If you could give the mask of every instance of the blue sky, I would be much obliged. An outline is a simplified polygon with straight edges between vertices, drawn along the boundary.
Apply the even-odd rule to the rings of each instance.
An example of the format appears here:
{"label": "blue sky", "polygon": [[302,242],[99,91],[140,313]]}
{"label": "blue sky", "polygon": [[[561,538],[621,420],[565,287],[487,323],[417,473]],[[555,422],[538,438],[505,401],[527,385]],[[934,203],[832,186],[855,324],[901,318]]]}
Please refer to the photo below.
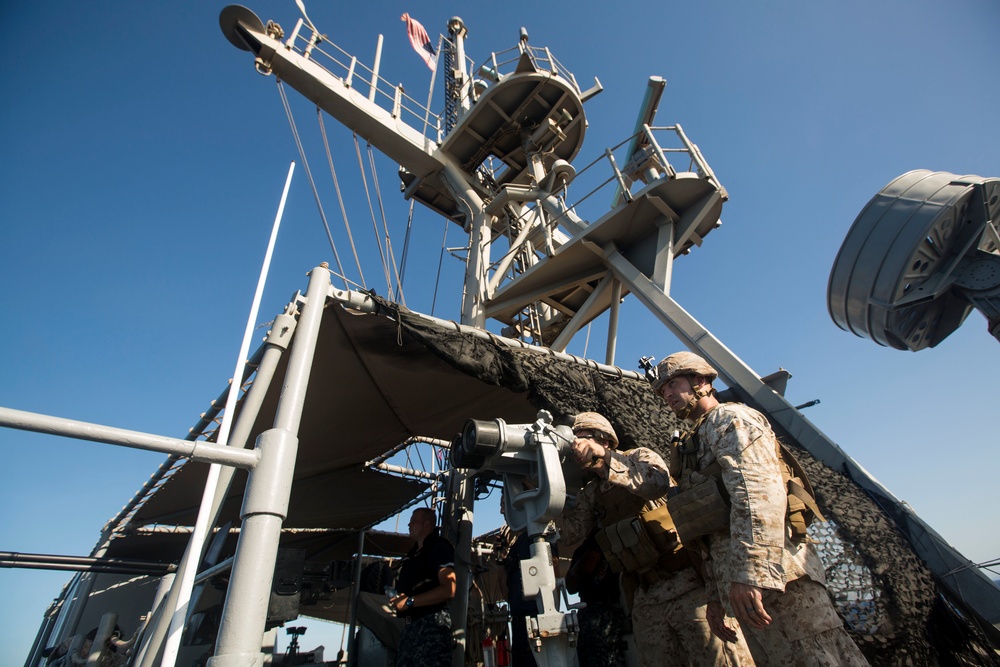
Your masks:
{"label": "blue sky", "polygon": [[[657,123],[682,123],[730,194],[720,229],[675,266],[673,295],[761,376],[782,367],[794,374],[786,393],[794,404],[821,399],[806,415],[964,554],[977,563],[1000,556],[995,487],[1000,455],[994,417],[1000,354],[978,312],[938,348],[914,354],[879,347],[836,328],[825,311],[826,280],[842,239],[864,204],[895,176],[919,168],[1000,177],[1000,88],[994,85],[1000,5],[990,1],[602,3],[587,1],[559,11],[524,2],[485,4],[379,2],[347,6],[309,3],[309,16],[333,42],[371,65],[378,33],[386,34],[381,74],[425,100],[430,72],[410,49],[399,15],[408,10],[435,38],[452,15],[461,15],[469,29],[468,53],[476,62],[515,43],[523,25],[536,46],[548,46],[586,88],[596,75],[606,90],[586,106],[590,126],[578,165],[628,137],[649,75],[668,79]],[[182,438],[231,374],[288,164],[298,157],[273,78],[255,74],[248,55],[230,46],[217,27],[223,3],[186,1],[167,3],[6,3],[0,13],[7,31],[0,115],[0,405]],[[162,460],[163,456],[4,430],[0,434],[0,550],[87,555],[103,523],[120,509]],[[304,172],[298,167],[259,320],[267,322],[305,281],[309,268],[332,257]],[[0,618],[11,639],[0,648],[0,663],[21,663],[46,607],[69,574],[3,569],[0,573]],[[325,119],[354,234],[363,246],[367,284],[385,294],[351,135]],[[429,312],[444,223],[418,206],[405,287],[408,306]],[[680,346],[634,299],[624,307],[617,362],[630,369],[642,355],[664,356]],[[289,91],[341,257],[351,257],[310,104]],[[379,179],[397,249],[402,245],[406,216],[392,164],[379,159]],[[448,257],[434,315],[458,319],[461,265]],[[251,6],[263,20],[274,19],[290,31],[298,14],[292,1]],[[603,359],[603,326],[593,326],[589,355]],[[455,226],[448,245],[464,244]],[[569,351],[583,354],[583,337]]]}

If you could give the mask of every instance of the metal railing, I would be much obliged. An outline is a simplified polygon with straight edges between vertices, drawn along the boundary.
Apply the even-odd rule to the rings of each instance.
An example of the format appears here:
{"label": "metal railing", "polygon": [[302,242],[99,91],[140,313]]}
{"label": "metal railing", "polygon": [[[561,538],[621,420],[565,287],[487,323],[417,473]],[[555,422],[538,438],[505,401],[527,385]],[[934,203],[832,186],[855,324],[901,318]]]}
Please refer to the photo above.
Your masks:
{"label": "metal railing", "polygon": [[[654,126],[644,125],[640,131],[609,148],[579,171],[573,180],[558,196],[564,207],[561,213],[553,216],[550,211],[539,211],[541,201],[527,204],[518,218],[512,222],[504,236],[509,244],[507,251],[490,264],[489,272],[503,271],[503,277],[491,275],[490,283],[494,290],[515,279],[519,272],[516,262],[509,261],[512,254],[525,251],[523,245],[515,246],[516,232],[540,213],[550,235],[560,224],[572,237],[578,228],[600,218],[623,202],[630,202],[638,191],[657,181],[675,179],[680,174],[692,174],[713,184],[725,200],[729,197],[696,145],[687,136],[680,125]],[[536,315],[529,304],[521,316],[530,323]],[[579,198],[570,199],[570,190],[584,193]],[[607,199],[600,200],[600,192],[605,192]],[[545,249],[535,248],[536,254]],[[529,325],[528,330],[534,330],[534,325]]]}
{"label": "metal railing", "polygon": [[473,70],[474,76],[494,84],[507,74],[512,73],[517,64],[525,53],[529,56],[536,69],[547,71],[553,75],[566,79],[579,95],[581,90],[573,74],[558,61],[547,47],[535,47],[520,43],[514,46],[499,52],[494,52],[477,68]]}
{"label": "metal railing", "polygon": [[[698,148],[688,137],[679,124],[665,126],[644,126],[639,132],[610,147],[579,171],[570,187],[575,190],[584,189],[584,194],[567,207],[582,218],[581,205],[603,189],[616,187],[622,189],[622,195],[628,202],[633,192],[646,186],[649,182],[663,178],[676,178],[679,173],[695,173],[698,177],[711,182],[727,197],[724,189]],[[667,156],[686,157],[685,163],[675,166]],[[634,139],[638,139],[636,152],[632,155],[626,154]],[[664,136],[673,142],[663,141]],[[605,212],[599,211],[598,217]]]}
{"label": "metal railing", "polygon": [[[566,210],[561,216],[547,216],[547,223],[552,229],[564,222],[566,217],[575,216],[585,221],[597,219],[604,215],[610,207],[616,206],[618,197],[630,202],[633,194],[655,180],[676,178],[680,173],[692,173],[714,184],[725,198],[726,192],[696,145],[687,136],[680,125],[664,126],[645,126],[637,133],[610,147],[576,173],[574,180],[562,193],[561,197],[566,203]],[[529,204],[516,221],[525,224],[536,214],[534,205]],[[495,271],[509,253],[506,253],[491,264],[490,269]],[[591,201],[603,191],[608,199],[602,204]],[[636,138],[638,148],[633,155],[628,155],[628,149]],[[570,191],[583,192],[578,198],[570,199]],[[573,225],[563,225],[568,229],[573,230]],[[671,163],[670,156],[679,164]],[[513,278],[512,274],[503,280]]]}
{"label": "metal railing", "polygon": [[[379,75],[376,70],[368,67],[324,36],[315,33],[300,19],[285,45],[316,64],[342,81],[345,87],[355,87],[359,84],[368,86],[370,101],[389,111],[394,118],[398,118],[415,128],[421,128],[424,135],[440,143],[443,139],[444,125],[441,116],[431,111],[427,106],[408,95],[401,84],[394,84]],[[317,54],[324,56],[322,60],[315,58]]]}

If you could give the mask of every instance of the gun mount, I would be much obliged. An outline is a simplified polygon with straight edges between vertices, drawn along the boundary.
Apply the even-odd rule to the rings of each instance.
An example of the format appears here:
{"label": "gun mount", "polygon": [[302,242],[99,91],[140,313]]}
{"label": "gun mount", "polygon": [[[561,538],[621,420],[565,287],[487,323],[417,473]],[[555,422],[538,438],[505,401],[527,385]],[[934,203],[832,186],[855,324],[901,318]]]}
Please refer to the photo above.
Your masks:
{"label": "gun mount", "polygon": [[502,474],[504,482],[504,511],[508,523],[513,531],[526,530],[531,540],[529,557],[520,564],[525,599],[535,598],[538,614],[526,619],[529,640],[534,641],[536,662],[543,667],[572,664],[578,628],[575,610],[560,611],[559,602],[565,583],[557,578],[554,567],[549,522],[561,513],[568,496],[577,494],[582,485],[578,467],[566,457],[574,436],[569,426],[553,426],[550,412],[542,410],[533,424],[507,424],[502,418],[491,421],[469,420],[451,447],[451,462],[454,467],[469,468]]}

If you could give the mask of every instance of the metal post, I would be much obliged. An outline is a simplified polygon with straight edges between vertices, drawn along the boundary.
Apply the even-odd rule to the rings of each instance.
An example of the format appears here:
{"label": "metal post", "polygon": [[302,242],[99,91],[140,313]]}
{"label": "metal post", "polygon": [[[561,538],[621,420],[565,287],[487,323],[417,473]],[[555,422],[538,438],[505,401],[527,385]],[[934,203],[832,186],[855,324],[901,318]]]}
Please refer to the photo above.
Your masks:
{"label": "metal post", "polygon": [[[214,525],[216,512],[213,508],[219,486],[222,468],[214,464],[209,470],[194,530],[190,538],[185,554],[190,560],[189,565],[180,571],[174,586],[178,591],[163,652],[163,665],[171,667],[175,664],[183,630],[190,614],[190,600],[198,564],[203,556],[208,535]],[[217,438],[220,445],[230,445],[229,436],[239,396],[239,379],[242,378],[257,317],[290,185],[294,172],[295,163],[291,162],[277,210],[240,348],[232,377],[232,384],[228,393],[223,418]],[[319,36],[314,31],[313,40]],[[243,450],[241,442],[238,450]]]}
{"label": "metal post", "polygon": [[643,124],[643,130],[648,140],[666,173],[667,177],[672,178],[676,176],[676,172],[667,159],[665,154],[653,135],[652,130],[648,124]]}
{"label": "metal post", "polygon": [[[426,138],[431,106],[433,98],[434,85],[436,80],[437,67],[436,65],[432,72],[429,87],[427,101],[425,108],[424,126],[422,132]],[[443,41],[443,36],[439,36],[439,40],[437,46],[437,53],[440,54]],[[437,139],[441,141],[440,132],[440,120],[437,125],[438,134]],[[436,63],[441,61],[440,56],[437,57]]]}
{"label": "metal post", "polygon": [[606,364],[614,366],[620,306],[622,297],[622,286],[619,280],[613,278],[612,285],[612,294],[609,318],[609,323],[606,356]]}
{"label": "metal post", "polygon": [[243,522],[217,640],[215,656],[208,661],[209,667],[263,666],[264,656],[260,648],[266,621],[267,609],[282,524],[287,512],[298,442],[297,435],[325,304],[330,288],[330,273],[325,265],[312,270],[304,306],[299,321],[273,428],[259,435],[257,443],[261,456],[260,463],[249,478],[241,514]]}
{"label": "metal post", "polygon": [[457,200],[465,210],[467,230],[470,234],[469,253],[467,259],[461,319],[461,323],[483,329],[485,325],[485,312],[483,306],[483,298],[486,276],[486,268],[489,264],[491,243],[490,218],[484,211],[484,203],[457,167],[449,162],[445,168],[443,180]]}
{"label": "metal post", "polygon": [[154,655],[159,651],[168,626],[165,622],[159,640],[153,641],[153,637],[161,618],[165,615],[164,611],[168,596],[173,588],[173,583],[176,577],[176,573],[171,573],[162,577],[155,593],[153,601],[143,629],[142,636],[138,638],[138,650],[132,664],[137,666],[147,664],[147,656],[151,650]]}
{"label": "metal post", "polygon": [[449,32],[452,36],[455,47],[455,67],[460,78],[461,93],[460,94],[460,107],[466,112],[471,106],[471,102],[469,92],[471,85],[471,78],[470,74],[467,70],[464,40],[467,34],[467,31],[462,20],[458,17],[453,17],[449,22],[448,28]]}
{"label": "metal post", "polygon": [[665,219],[657,224],[657,231],[658,237],[653,272],[651,278],[652,282],[665,294],[669,294],[672,280],[672,265],[674,257],[675,235],[676,226],[674,222]]}
{"label": "metal post", "polygon": [[362,556],[364,551],[365,537],[365,530],[360,530],[359,533],[355,567],[350,604],[349,634],[348,641],[348,659],[350,664],[359,665],[358,658],[356,654],[357,647],[356,632],[358,610],[357,609],[360,592],[360,582],[362,570]]}
{"label": "metal post", "polygon": [[456,594],[450,606],[453,634],[455,645],[452,656],[452,667],[463,667],[467,641],[467,621],[470,589],[472,583],[471,562],[472,538],[474,515],[474,480],[468,474],[453,469],[449,508],[450,512],[449,521],[455,541]]}
{"label": "metal post", "polygon": [[[231,447],[245,448],[248,437],[272,381],[275,370],[295,328],[295,319],[286,313],[276,318],[271,328],[253,383],[243,399],[243,405],[229,440]],[[139,658],[134,664],[143,667],[151,667],[156,664],[164,640],[166,636],[171,616],[176,608],[181,588],[168,585],[166,601],[162,608],[157,610],[149,626],[148,636]],[[209,525],[216,526],[224,499],[229,490],[235,472],[233,468],[225,467],[220,472],[212,507]],[[192,552],[189,543],[177,569],[181,573],[191,566],[192,560],[200,560],[201,556]]]}
{"label": "metal post", "polygon": [[383,45],[383,35],[379,34],[377,42],[376,52],[373,66],[371,83],[368,100],[374,104],[377,91],[377,85],[380,67],[381,54]]}
{"label": "metal post", "polygon": [[[71,438],[170,454],[196,461],[250,468],[256,466],[256,453],[232,449],[211,442],[182,440],[46,415],[0,407],[0,426],[22,430],[63,436]],[[95,553],[94,557],[102,557],[104,553]],[[108,539],[106,533],[101,541]]]}
{"label": "metal post", "polygon": [[286,42],[286,45],[293,48],[304,22],[303,18],[299,18],[291,34]]}
{"label": "metal post", "polygon": [[26,661],[23,667],[35,667],[38,663],[49,639],[52,629],[55,624],[55,602],[46,612],[45,616],[33,643],[32,648]]}
{"label": "metal post", "polygon": [[397,85],[394,90],[393,105],[391,116],[394,118],[399,119],[401,115],[402,96],[403,90],[401,85]]}

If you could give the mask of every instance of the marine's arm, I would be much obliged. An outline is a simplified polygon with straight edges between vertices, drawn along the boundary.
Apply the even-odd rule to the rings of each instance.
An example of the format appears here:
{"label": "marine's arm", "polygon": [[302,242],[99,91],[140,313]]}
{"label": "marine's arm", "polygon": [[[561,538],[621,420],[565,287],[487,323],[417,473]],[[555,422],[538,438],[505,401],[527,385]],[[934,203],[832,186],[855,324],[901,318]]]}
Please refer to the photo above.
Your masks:
{"label": "marine's arm", "polygon": [[728,412],[710,423],[716,429],[705,429],[709,444],[722,469],[722,480],[731,501],[730,525],[731,551],[730,571],[733,581],[755,587],[782,590],[786,582],[782,564],[782,555],[784,546],[786,497],[777,457],[774,435],[766,425],[759,423],[753,413],[724,408]]}
{"label": "marine's arm", "polygon": [[670,479],[666,464],[658,454],[649,449],[641,447],[625,452],[611,451],[607,469],[607,480],[612,484],[624,487],[634,494],[648,500],[655,500],[665,495],[670,485]]}

